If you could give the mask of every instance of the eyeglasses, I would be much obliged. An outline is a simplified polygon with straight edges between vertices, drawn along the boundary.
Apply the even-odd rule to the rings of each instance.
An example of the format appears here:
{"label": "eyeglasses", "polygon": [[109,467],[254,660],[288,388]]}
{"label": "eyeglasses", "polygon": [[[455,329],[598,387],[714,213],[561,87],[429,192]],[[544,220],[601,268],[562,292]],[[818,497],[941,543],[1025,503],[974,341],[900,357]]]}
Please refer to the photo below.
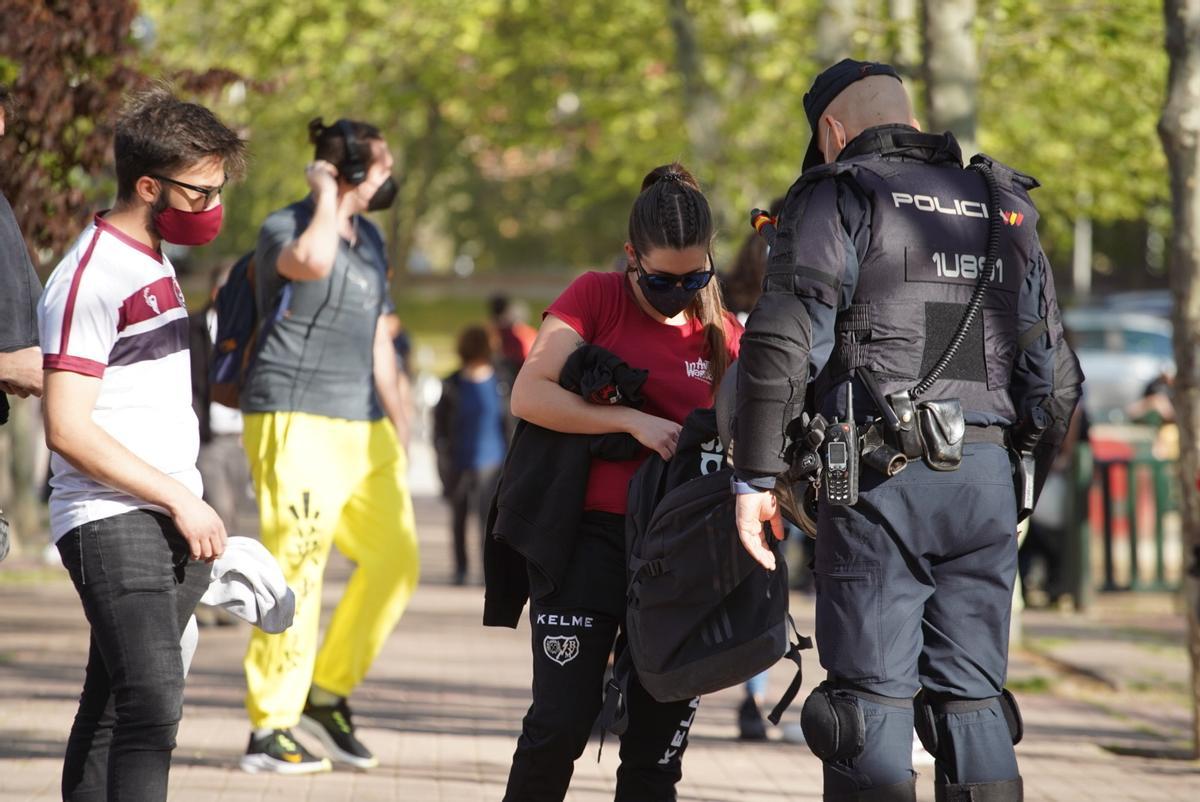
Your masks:
{"label": "eyeglasses", "polygon": [[173,184],[179,187],[202,194],[206,207],[212,196],[220,194],[227,181],[227,176],[221,185],[214,187],[205,187],[187,183],[165,176],[150,173],[150,177]]}
{"label": "eyeglasses", "polygon": [[708,256],[709,268],[694,271],[680,275],[656,273],[649,273],[641,263],[640,254],[635,254],[636,265],[640,273],[644,278],[648,287],[655,291],[667,291],[678,285],[689,291],[697,291],[707,286],[715,274],[714,263],[710,252]]}

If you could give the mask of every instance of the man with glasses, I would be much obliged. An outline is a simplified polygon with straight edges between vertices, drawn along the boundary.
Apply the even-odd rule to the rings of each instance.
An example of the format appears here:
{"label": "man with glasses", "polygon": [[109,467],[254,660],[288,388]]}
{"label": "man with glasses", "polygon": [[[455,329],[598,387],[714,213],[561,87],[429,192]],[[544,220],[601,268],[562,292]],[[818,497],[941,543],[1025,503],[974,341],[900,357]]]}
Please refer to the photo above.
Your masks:
{"label": "man with glasses", "polygon": [[96,215],[50,276],[38,310],[45,374],[45,432],[52,454],[51,533],[78,592],[91,628],[90,651],[81,699],[66,747],[62,781],[63,799],[164,800],[182,702],[184,675],[179,643],[186,623],[209,582],[211,561],[223,553],[227,533],[218,515],[204,502],[197,468],[198,426],[191,406],[187,311],[173,267],[161,249],[162,242],[200,246],[216,237],[223,219],[220,192],[228,174],[239,174],[244,164],[244,142],[204,107],[180,101],[160,87],[135,97],[117,122],[114,145],[118,194],[115,209]]}

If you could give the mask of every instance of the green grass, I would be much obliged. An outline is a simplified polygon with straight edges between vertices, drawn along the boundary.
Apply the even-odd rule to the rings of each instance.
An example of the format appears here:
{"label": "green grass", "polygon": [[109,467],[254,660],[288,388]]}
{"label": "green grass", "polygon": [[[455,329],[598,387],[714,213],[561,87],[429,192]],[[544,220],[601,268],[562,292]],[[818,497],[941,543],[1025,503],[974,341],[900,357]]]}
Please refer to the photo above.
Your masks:
{"label": "green grass", "polygon": [[1036,676],[1021,678],[1013,678],[1008,681],[1007,687],[1014,692],[1033,694],[1048,693],[1052,691],[1053,687],[1053,680],[1045,676],[1037,675]]}

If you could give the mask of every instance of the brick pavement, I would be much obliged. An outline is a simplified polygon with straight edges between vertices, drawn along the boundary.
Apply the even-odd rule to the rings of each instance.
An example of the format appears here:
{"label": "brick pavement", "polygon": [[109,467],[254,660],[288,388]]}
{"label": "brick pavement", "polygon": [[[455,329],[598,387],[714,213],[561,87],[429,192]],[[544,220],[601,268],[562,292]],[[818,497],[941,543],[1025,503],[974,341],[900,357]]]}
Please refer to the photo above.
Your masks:
{"label": "brick pavement", "polygon": [[[413,603],[354,702],[363,737],[379,754],[382,767],[366,774],[340,769],[331,774],[298,778],[244,775],[235,765],[248,737],[240,702],[244,687],[239,665],[247,631],[240,627],[203,630],[188,689],[172,776],[172,799],[182,802],[249,802],[261,800],[403,800],[461,802],[500,799],[521,716],[528,703],[529,651],[526,628],[516,633],[479,627],[481,588],[447,586],[449,550],[444,511],[434,498],[418,500],[425,577]],[[86,649],[86,629],[74,591],[63,578],[14,581],[14,565],[0,566],[0,801],[56,799],[60,757],[78,693]],[[1028,735],[1018,750],[1030,802],[1200,799],[1200,763],[1117,756],[1103,747],[1116,744],[1153,750],[1163,745],[1162,737],[1105,705],[1051,693],[1025,693],[1022,697]],[[734,741],[736,690],[706,698],[694,726],[679,798],[696,802],[767,802],[820,799],[820,765],[806,748],[776,741],[747,745]],[[569,799],[582,802],[611,799],[618,750],[610,738],[598,765],[595,740],[579,762]],[[1013,659],[1013,681],[1032,687],[1042,686],[1053,667],[1018,653]],[[327,603],[334,601],[348,568],[336,563],[326,586]],[[793,604],[803,631],[811,631],[811,604],[799,595]],[[772,691],[780,692],[790,677],[782,666],[773,674]],[[921,799],[933,800],[930,769],[921,776]],[[808,687],[817,675],[815,658],[808,656]],[[787,717],[797,721],[798,706]]]}

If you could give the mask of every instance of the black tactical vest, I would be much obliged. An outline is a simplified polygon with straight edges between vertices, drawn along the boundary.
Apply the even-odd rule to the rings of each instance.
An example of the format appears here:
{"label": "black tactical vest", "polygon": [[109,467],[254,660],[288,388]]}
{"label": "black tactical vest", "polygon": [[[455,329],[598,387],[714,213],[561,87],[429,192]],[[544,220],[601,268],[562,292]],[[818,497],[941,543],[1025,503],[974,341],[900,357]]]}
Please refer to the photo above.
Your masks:
{"label": "black tactical vest", "polygon": [[[865,366],[873,372],[885,394],[910,388],[927,375],[955,334],[984,265],[987,242],[988,193],[983,176],[954,160],[935,163],[889,159],[874,154],[828,165],[838,181],[848,181],[869,201],[871,234],[866,253],[860,255],[860,269],[851,307],[838,313],[834,353],[816,388],[818,399],[847,378],[851,370]],[[1040,248],[1036,236],[1037,213],[1026,192],[1037,182],[989,159],[999,186],[1003,221],[997,266],[981,310],[959,352],[922,399],[959,398],[965,411],[999,416],[1013,422],[1017,416],[1008,390],[1018,339],[1017,297]]]}

